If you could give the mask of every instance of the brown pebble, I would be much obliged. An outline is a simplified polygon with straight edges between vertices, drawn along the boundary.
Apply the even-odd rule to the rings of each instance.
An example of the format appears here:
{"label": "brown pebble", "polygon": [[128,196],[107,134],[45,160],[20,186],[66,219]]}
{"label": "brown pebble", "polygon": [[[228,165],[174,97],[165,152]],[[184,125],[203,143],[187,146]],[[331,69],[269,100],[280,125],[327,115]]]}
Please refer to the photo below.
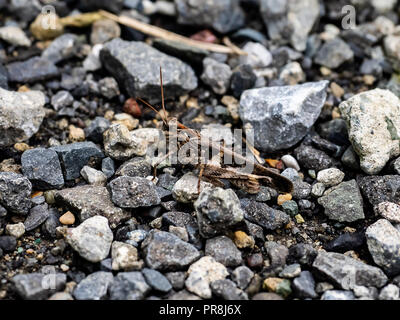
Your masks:
{"label": "brown pebble", "polygon": [[71,225],[75,223],[75,218],[73,214],[69,211],[68,211],[59,218],[60,223],[62,223],[64,225]]}
{"label": "brown pebble", "polygon": [[136,118],[140,118],[142,114],[142,112],[141,108],[137,102],[134,98],[130,98],[126,100],[124,104],[123,109],[124,112],[129,114]]}

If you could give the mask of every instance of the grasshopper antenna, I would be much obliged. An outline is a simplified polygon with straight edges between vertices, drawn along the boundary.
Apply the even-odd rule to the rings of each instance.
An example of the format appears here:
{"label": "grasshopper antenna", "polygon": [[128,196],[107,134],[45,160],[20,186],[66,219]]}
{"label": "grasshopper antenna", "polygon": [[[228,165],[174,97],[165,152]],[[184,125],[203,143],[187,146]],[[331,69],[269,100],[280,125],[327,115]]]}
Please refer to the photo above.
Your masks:
{"label": "grasshopper antenna", "polygon": [[162,72],[162,68],[160,65],[160,82],[161,92],[162,104],[162,108],[164,112],[165,116],[167,114],[166,111],[164,101],[164,96],[163,83]]}
{"label": "grasshopper antenna", "polygon": [[137,98],[137,100],[138,100],[144,104],[159,115],[161,118],[164,124],[167,125],[167,124],[164,118],[156,108],[151,105],[151,104],[144,100],[140,98]]}

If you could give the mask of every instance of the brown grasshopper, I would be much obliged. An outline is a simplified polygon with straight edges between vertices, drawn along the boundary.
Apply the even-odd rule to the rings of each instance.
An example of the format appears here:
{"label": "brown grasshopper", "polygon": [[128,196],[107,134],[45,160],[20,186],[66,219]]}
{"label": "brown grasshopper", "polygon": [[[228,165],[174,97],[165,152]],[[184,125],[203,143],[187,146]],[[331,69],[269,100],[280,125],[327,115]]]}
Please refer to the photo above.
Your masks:
{"label": "brown grasshopper", "polygon": [[[164,96],[162,75],[162,71],[160,67],[160,75],[161,97],[163,115],[154,107],[142,99],[137,99],[161,116],[163,122],[164,132],[169,139],[175,138],[178,143],[176,150],[171,150],[163,156],[153,166],[155,179],[157,166],[166,159],[176,153],[184,147],[190,150],[194,150],[199,154],[204,154],[204,150],[208,149],[225,156],[229,156],[240,161],[242,165],[249,165],[253,168],[251,173],[242,171],[243,167],[238,167],[234,164],[227,166],[220,163],[210,162],[190,163],[196,167],[199,167],[198,191],[200,192],[200,183],[201,179],[207,180],[216,186],[225,186],[221,179],[225,179],[235,186],[251,194],[259,193],[261,185],[265,185],[273,188],[282,193],[291,193],[293,190],[293,185],[291,181],[273,169],[267,168],[231,149],[203,137],[199,131],[187,127],[174,118],[167,118],[164,100]],[[176,128],[176,134],[171,134],[170,130],[171,126]]]}

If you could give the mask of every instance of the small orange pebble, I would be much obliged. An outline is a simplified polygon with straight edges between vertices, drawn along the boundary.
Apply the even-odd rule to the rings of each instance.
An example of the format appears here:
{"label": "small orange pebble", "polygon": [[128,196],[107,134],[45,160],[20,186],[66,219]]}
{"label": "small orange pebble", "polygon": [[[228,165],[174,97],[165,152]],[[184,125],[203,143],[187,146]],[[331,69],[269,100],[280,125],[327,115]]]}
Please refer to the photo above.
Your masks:
{"label": "small orange pebble", "polygon": [[28,86],[24,85],[22,85],[22,86],[18,88],[18,92],[26,92],[30,91],[30,88]]}
{"label": "small orange pebble", "polygon": [[41,191],[35,191],[37,192],[33,192],[31,196],[31,198],[38,197],[38,196],[42,196],[43,194],[43,192]]}
{"label": "small orange pebble", "polygon": [[277,203],[278,205],[282,205],[283,203],[292,199],[292,195],[289,193],[285,193],[287,194],[280,195],[278,196]]}
{"label": "small orange pebble", "polygon": [[71,225],[75,223],[75,216],[69,211],[66,212],[66,213],[62,215],[59,219],[60,223],[62,223],[64,225]]}
{"label": "small orange pebble", "polygon": [[283,170],[284,166],[283,161],[281,160],[279,160],[275,167],[275,168],[279,170]]}
{"label": "small orange pebble", "polygon": [[28,254],[33,254],[34,252],[34,250],[32,249],[27,249],[26,252]]}
{"label": "small orange pebble", "polygon": [[265,160],[268,164],[270,166],[274,168],[276,168],[276,167],[279,162],[279,160],[273,159],[265,159]]}
{"label": "small orange pebble", "polygon": [[14,144],[14,149],[20,152],[23,152],[27,150],[31,149],[33,148],[28,145],[29,144],[23,143],[18,143]]}

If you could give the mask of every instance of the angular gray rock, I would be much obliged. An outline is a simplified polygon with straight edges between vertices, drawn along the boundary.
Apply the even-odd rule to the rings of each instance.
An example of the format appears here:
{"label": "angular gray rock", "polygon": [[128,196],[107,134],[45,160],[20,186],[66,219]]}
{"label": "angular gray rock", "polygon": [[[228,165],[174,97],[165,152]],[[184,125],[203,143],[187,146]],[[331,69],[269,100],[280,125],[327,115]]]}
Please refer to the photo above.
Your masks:
{"label": "angular gray rock", "polygon": [[28,150],[23,153],[21,159],[22,171],[25,176],[30,180],[34,187],[44,190],[61,188],[64,184],[63,174],[57,153],[54,150],[41,148],[36,148],[34,149]]}
{"label": "angular gray rock", "polygon": [[387,220],[381,219],[368,227],[365,234],[369,251],[375,263],[384,269],[387,274],[394,276],[400,274],[400,258],[399,254],[400,250],[400,232]]}
{"label": "angular gray rock", "polygon": [[233,271],[231,275],[232,280],[236,283],[237,287],[244,290],[250,283],[254,275],[254,272],[247,267],[245,266],[240,266],[233,270]]}
{"label": "angular gray rock", "polygon": [[83,221],[91,217],[98,215],[103,216],[107,218],[112,229],[116,228],[121,223],[130,218],[131,214],[127,211],[116,206],[112,203],[110,194],[105,187],[85,185],[65,189],[55,192],[54,196],[57,203],[64,205],[72,211],[77,214],[80,221]]}
{"label": "angular gray rock", "polygon": [[319,0],[288,0],[284,1],[276,0],[260,0],[260,12],[265,24],[267,26],[269,37],[274,40],[284,40],[289,41],[294,48],[298,51],[304,51],[306,48],[307,37],[317,19],[318,19],[320,11]]}
{"label": "angular gray rock", "polygon": [[149,285],[155,290],[159,292],[165,293],[169,292],[172,288],[171,284],[165,276],[159,272],[155,270],[147,268],[142,269],[142,273],[146,280]]}
{"label": "angular gray rock", "polygon": [[384,272],[377,267],[371,266],[340,253],[319,251],[319,252],[313,263],[313,268],[320,272],[338,286],[343,289],[347,290],[352,289],[356,286],[376,287],[379,288],[383,286],[387,283],[388,279]]}
{"label": "angular gray rock", "polygon": [[360,158],[360,166],[362,170],[368,174],[378,174],[390,159],[400,154],[400,99],[389,90],[375,89],[355,95],[339,105],[342,116],[345,120],[348,128],[349,138],[354,150]]}
{"label": "angular gray rock", "polygon": [[17,92],[10,91],[0,88],[0,147],[9,146],[15,143],[27,140],[38,131],[45,115],[45,112],[43,107],[45,103],[45,97],[43,93],[39,91]]}
{"label": "angular gray rock", "polygon": [[67,33],[58,37],[54,40],[51,43],[42,53],[41,57],[54,63],[57,63],[69,58],[73,57],[77,50],[78,35]]}
{"label": "angular gray rock", "polygon": [[108,289],[112,282],[114,278],[111,272],[98,271],[88,275],[87,277],[78,283],[73,292],[74,298],[78,300],[102,300],[106,298]]}
{"label": "angular gray rock", "polygon": [[248,90],[244,91],[241,97],[239,111],[240,117],[244,124],[250,123],[254,130],[254,143],[256,148],[266,152],[271,152],[289,148],[299,142],[307,133],[319,116],[326,99],[326,91],[329,81],[320,81],[291,86],[269,87]]}
{"label": "angular gray rock", "polygon": [[340,66],[345,62],[353,60],[354,55],[353,51],[347,43],[339,38],[335,38],[324,43],[317,53],[314,59],[315,63],[326,67],[332,69],[338,68]]}
{"label": "angular gray rock", "polygon": [[95,145],[94,143],[89,141],[90,142],[77,142],[71,144],[56,146],[49,149],[56,151],[60,159],[63,169],[65,173],[65,177],[64,177],[66,181],[75,179],[80,177],[80,172],[83,167],[88,164],[90,160],[94,160],[99,162],[105,157],[103,153],[100,148]]}
{"label": "angular gray rock", "polygon": [[271,208],[267,204],[248,199],[241,199],[241,206],[244,212],[244,217],[248,220],[256,224],[261,226],[267,230],[274,230],[280,228],[288,223],[290,219],[288,215],[282,211]]}
{"label": "angular gray rock", "polygon": [[18,295],[25,300],[43,300],[48,298],[52,294],[63,289],[65,286],[67,278],[65,274],[59,273],[52,273],[48,274],[40,273],[31,273],[29,274],[18,274],[12,278],[12,282]]}
{"label": "angular gray rock", "polygon": [[109,227],[107,219],[101,216],[94,216],[84,221],[77,227],[68,229],[66,236],[67,243],[70,244],[73,249],[78,252],[80,256],[89,261],[94,263],[102,261],[108,256],[113,238],[113,234]]}
{"label": "angular gray rock", "polygon": [[175,0],[175,3],[178,15],[178,23],[188,25],[198,25],[202,27],[211,27],[221,33],[226,33],[239,28],[244,24],[244,13],[240,6],[240,0],[210,0],[205,2],[202,0]]}
{"label": "angular gray rock", "polygon": [[12,213],[22,214],[26,215],[31,207],[31,200],[30,198],[32,190],[32,184],[27,178],[22,175],[16,173],[10,172],[0,172],[0,204],[7,210]]}
{"label": "angular gray rock", "polygon": [[228,89],[229,89],[231,76],[232,76],[232,72],[231,68],[227,64],[219,62],[211,58],[205,58],[203,61],[203,72],[201,76],[202,81],[206,84],[210,86],[215,93],[220,94],[225,94]]}
{"label": "angular gray rock", "polygon": [[200,232],[203,237],[210,238],[227,230],[244,219],[243,212],[241,208],[239,199],[232,189],[228,189],[226,190],[218,187],[216,188],[205,188],[200,194],[194,205],[196,212]]}
{"label": "angular gray rock", "polygon": [[146,264],[151,268],[161,271],[173,271],[185,268],[192,263],[200,258],[200,252],[192,245],[183,241],[176,236],[170,233],[162,231],[154,232],[150,234],[142,245],[144,248]]}
{"label": "angular gray rock", "polygon": [[157,50],[142,42],[126,41],[117,38],[105,44],[100,53],[100,57],[104,67],[114,76],[125,89],[130,96],[136,96],[148,99],[151,103],[161,101],[160,90],[160,66],[162,66],[164,91],[167,98],[172,98],[186,93],[197,87],[197,79],[195,74],[191,67],[176,58],[169,56]]}
{"label": "angular gray rock", "polygon": [[241,252],[235,245],[232,240],[225,236],[221,236],[206,240],[205,251],[205,255],[213,257],[217,262],[221,263],[227,267],[235,267],[243,263],[242,256]]}
{"label": "angular gray rock", "polygon": [[314,298],[318,297],[317,293],[315,291],[315,281],[310,271],[302,271],[299,277],[295,278],[293,281],[293,287],[295,292],[298,297],[303,298]]}
{"label": "angular gray rock", "polygon": [[222,280],[218,280],[211,282],[210,286],[212,291],[215,296],[223,299],[224,300],[248,300],[248,295],[242,290],[238,288],[237,287],[234,282],[228,279],[224,279]]}
{"label": "angular gray rock", "polygon": [[147,294],[151,289],[151,288],[146,282],[141,272],[134,271],[132,272],[120,272],[115,278],[109,289],[110,296],[110,300],[140,300],[144,299]]}
{"label": "angular gray rock", "polygon": [[359,179],[358,183],[363,195],[369,202],[373,206],[374,206],[386,201],[397,203],[400,202],[400,175],[386,175],[384,176],[366,176]]}
{"label": "angular gray rock", "polygon": [[30,210],[29,214],[24,222],[25,229],[26,231],[30,231],[34,229],[39,226],[46,221],[50,214],[48,210],[48,205],[49,204],[45,203],[34,207]]}
{"label": "angular gray rock", "polygon": [[157,192],[156,187],[151,181],[145,178],[139,177],[121,176],[111,181],[108,185],[113,203],[122,208],[131,208],[146,207],[155,205],[160,204],[161,200]]}
{"label": "angular gray rock", "polygon": [[324,212],[330,219],[342,222],[352,222],[360,219],[364,219],[365,217],[363,209],[363,200],[357,183],[354,179],[349,181],[343,182],[325,191],[323,196],[318,199],[318,203],[324,207]]}
{"label": "angular gray rock", "polygon": [[54,63],[47,59],[38,57],[33,57],[28,60],[20,62],[12,62],[6,66],[8,73],[9,77],[9,81],[13,82],[26,83],[32,83],[38,81],[46,80],[55,77],[59,75],[59,70],[54,64]]}

